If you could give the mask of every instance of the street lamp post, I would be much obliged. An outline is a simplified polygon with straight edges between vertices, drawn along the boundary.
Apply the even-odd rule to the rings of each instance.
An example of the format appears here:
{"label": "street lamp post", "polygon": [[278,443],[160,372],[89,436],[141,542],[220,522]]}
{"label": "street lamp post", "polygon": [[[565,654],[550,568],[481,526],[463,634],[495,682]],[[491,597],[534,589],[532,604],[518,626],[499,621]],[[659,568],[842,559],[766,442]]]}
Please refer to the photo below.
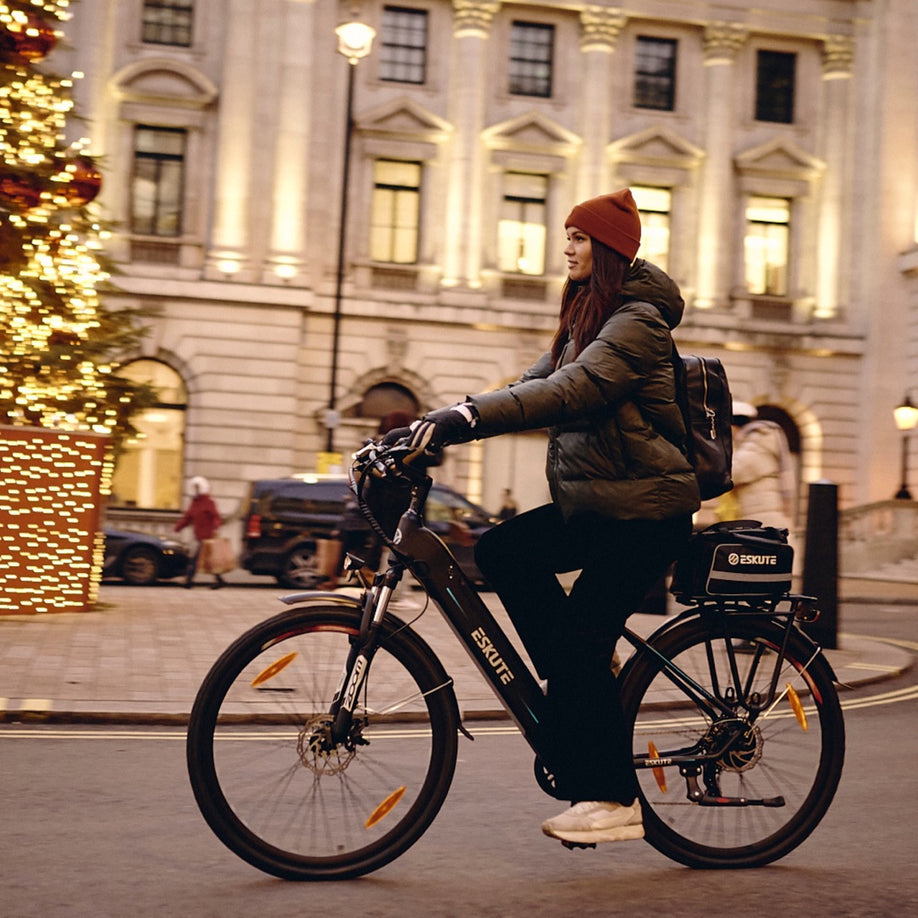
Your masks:
{"label": "street lamp post", "polygon": [[911,500],[911,495],[908,486],[908,455],[910,434],[918,422],[918,408],[911,403],[908,393],[906,393],[903,403],[894,409],[894,415],[896,426],[902,433],[901,474],[902,483],[899,490],[895,495],[895,499]]}
{"label": "street lamp post", "polygon": [[348,60],[348,71],[346,105],[346,119],[340,204],[336,280],[334,302],[332,350],[328,406],[325,418],[327,432],[326,451],[329,455],[335,453],[334,434],[339,419],[336,394],[339,359],[340,329],[342,314],[341,310],[346,253],[346,238],[353,113],[353,97],[356,66],[360,60],[369,54],[376,32],[370,25],[356,21],[351,21],[338,26],[335,31],[338,38],[337,51]]}

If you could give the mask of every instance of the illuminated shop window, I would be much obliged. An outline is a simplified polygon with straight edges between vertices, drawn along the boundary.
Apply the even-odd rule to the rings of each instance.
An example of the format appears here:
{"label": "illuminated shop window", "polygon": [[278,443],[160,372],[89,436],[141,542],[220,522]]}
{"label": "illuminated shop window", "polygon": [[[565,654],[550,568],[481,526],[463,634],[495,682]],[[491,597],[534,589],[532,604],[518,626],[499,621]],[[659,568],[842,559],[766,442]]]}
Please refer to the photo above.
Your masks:
{"label": "illuminated shop window", "polygon": [[645,186],[630,186],[640,214],[642,229],[639,256],[667,271],[670,247],[670,236],[672,193],[668,188]]}
{"label": "illuminated shop window", "polygon": [[548,179],[546,175],[516,172],[506,172],[503,178],[503,193],[498,229],[498,267],[502,272],[541,275],[545,271],[546,221]]}
{"label": "illuminated shop window", "polygon": [[148,509],[179,509],[181,505],[184,436],[188,393],[178,373],[160,361],[141,359],[119,367],[118,374],[135,382],[152,384],[158,390],[159,402],[133,421],[140,434],[126,443],[125,449],[118,457],[112,484],[111,506],[138,507]]}
{"label": "illuminated shop window", "polygon": [[371,214],[370,257],[374,261],[401,264],[417,263],[419,235],[421,163],[381,159],[374,163],[374,185]]}
{"label": "illuminated shop window", "polygon": [[747,288],[751,294],[785,296],[788,291],[788,266],[790,227],[790,202],[784,198],[762,197],[750,197],[746,209],[745,257],[745,276]]}

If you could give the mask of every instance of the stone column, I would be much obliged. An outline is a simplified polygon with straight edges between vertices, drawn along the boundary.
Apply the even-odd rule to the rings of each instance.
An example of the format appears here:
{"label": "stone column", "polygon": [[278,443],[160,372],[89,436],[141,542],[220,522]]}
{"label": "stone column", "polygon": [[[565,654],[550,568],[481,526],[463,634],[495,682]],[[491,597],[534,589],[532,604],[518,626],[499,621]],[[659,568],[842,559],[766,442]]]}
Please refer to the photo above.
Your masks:
{"label": "stone column", "polygon": [[581,31],[580,43],[583,87],[592,87],[594,91],[580,93],[581,110],[579,120],[583,144],[577,183],[577,200],[581,201],[614,190],[608,186],[608,171],[605,151],[611,139],[612,105],[612,56],[618,35],[628,19],[620,9],[595,6],[588,6],[580,13]]}
{"label": "stone column", "polygon": [[485,110],[488,39],[493,18],[501,4],[490,0],[453,0],[454,13],[452,52],[449,83],[450,87],[449,117],[454,131],[449,155],[446,218],[445,259],[443,287],[480,288],[482,199],[484,175],[484,153],[481,140]]}
{"label": "stone column", "polygon": [[256,82],[251,75],[258,70],[257,53],[251,22],[251,0],[228,0],[225,16],[226,45],[219,111],[219,133],[216,158],[213,225],[205,270],[206,277],[217,278],[242,272],[247,266],[249,239],[249,188],[254,144],[253,127],[256,123]]}
{"label": "stone column", "polygon": [[697,292],[694,306],[701,309],[727,305],[731,284],[731,265],[730,254],[735,245],[731,224],[732,150],[735,72],[733,66],[736,54],[746,39],[747,29],[738,24],[718,22],[706,26],[704,36],[705,92],[704,144],[706,156],[701,173],[701,194],[699,212]]}
{"label": "stone column", "polygon": [[[315,0],[288,0],[283,11],[279,92],[275,116],[276,128],[270,238],[264,273],[264,283],[276,283],[279,279],[290,280],[303,273],[305,238],[305,221],[308,192],[310,127],[314,82],[313,58],[303,50],[314,34],[314,18]],[[335,36],[330,34],[327,41],[331,46]]]}
{"label": "stone column", "polygon": [[851,211],[848,197],[850,186],[849,136],[850,132],[853,59],[853,39],[846,36],[830,36],[823,42],[823,93],[820,155],[826,164],[820,197],[815,300],[815,318],[835,319],[850,295],[849,272],[850,261],[842,260],[842,253],[850,250],[848,229]]}

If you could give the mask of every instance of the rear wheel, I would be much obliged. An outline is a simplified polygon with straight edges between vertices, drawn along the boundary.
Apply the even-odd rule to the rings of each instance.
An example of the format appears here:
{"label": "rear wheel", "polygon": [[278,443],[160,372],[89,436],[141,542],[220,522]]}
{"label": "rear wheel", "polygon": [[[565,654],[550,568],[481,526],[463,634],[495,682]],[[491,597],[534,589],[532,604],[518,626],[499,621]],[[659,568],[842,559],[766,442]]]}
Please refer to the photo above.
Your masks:
{"label": "rear wheel", "polygon": [[414,634],[388,623],[354,711],[351,733],[339,744],[332,741],[327,713],[360,621],[358,610],[316,604],[284,613],[257,626],[227,649],[204,680],[193,708],[188,728],[187,759],[192,786],[201,811],[216,835],[236,854],[265,872],[288,879],[345,879],[367,873],[390,862],[417,841],[435,817],[449,789],[457,758],[458,712],[450,680]]}
{"label": "rear wheel", "polygon": [[[662,635],[653,645],[698,684],[723,702],[725,710],[715,715],[675,686],[657,659],[647,652],[634,660],[624,678],[622,693],[626,717],[633,726],[633,749],[636,763],[652,757],[657,767],[637,767],[647,840],[666,856],[694,868],[761,866],[786,855],[808,837],[826,812],[840,780],[844,756],[845,734],[841,708],[829,666],[798,633],[793,631],[785,659],[778,661],[785,628],[765,617],[729,615],[712,621],[728,624],[729,634],[714,634],[709,621],[691,620]],[[695,760],[693,765],[667,763],[678,756]],[[775,675],[777,704],[767,701]]]}

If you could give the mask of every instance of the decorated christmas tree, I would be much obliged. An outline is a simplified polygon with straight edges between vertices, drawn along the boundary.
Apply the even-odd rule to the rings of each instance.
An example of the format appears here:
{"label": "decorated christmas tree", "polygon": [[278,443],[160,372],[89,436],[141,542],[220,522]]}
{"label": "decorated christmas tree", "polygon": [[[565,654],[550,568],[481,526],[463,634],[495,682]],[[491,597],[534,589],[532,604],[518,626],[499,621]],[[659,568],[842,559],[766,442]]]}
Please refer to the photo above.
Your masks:
{"label": "decorated christmas tree", "polygon": [[101,254],[105,232],[92,212],[102,179],[96,164],[86,152],[90,144],[86,138],[67,140],[68,127],[76,122],[71,93],[72,78],[53,75],[46,60],[62,37],[61,25],[68,19],[68,0],[0,0],[0,287],[0,423],[108,433],[114,446],[131,432],[130,417],[150,401],[152,393],[116,375],[112,361],[135,345],[140,329],[134,312],[106,309],[101,299],[109,279]]}
{"label": "decorated christmas tree", "polygon": [[93,210],[101,184],[101,173],[89,152],[90,140],[67,137],[76,122],[70,77],[55,76],[47,60],[62,37],[61,25],[67,21],[68,0],[0,0],[0,464],[5,476],[0,495],[0,612],[80,611],[91,607],[97,597],[102,565],[101,509],[119,442],[132,433],[130,418],[152,400],[153,392],[118,376],[115,361],[132,353],[142,329],[134,312],[105,307],[101,298],[110,279],[101,254],[105,232]]}

